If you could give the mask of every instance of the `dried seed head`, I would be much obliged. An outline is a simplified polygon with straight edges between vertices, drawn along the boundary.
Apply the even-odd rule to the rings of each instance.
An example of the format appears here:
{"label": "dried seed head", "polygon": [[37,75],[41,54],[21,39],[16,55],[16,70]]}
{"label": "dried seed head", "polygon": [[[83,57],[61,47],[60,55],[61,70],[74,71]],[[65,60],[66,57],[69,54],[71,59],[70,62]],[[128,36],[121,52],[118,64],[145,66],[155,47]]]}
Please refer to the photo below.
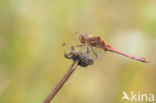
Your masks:
{"label": "dried seed head", "polygon": [[92,58],[87,55],[87,53],[81,51],[77,51],[73,49],[72,49],[70,53],[64,53],[64,56],[69,59],[73,59],[73,61],[78,60],[79,60],[78,66],[79,65],[83,67],[85,67],[89,65],[92,65],[94,61]]}

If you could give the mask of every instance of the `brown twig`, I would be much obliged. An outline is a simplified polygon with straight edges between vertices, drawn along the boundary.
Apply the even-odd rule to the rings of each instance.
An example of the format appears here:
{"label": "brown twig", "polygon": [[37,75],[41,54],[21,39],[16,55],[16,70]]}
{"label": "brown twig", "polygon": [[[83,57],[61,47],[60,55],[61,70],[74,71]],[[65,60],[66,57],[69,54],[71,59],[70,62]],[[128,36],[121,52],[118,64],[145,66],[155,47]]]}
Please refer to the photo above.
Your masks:
{"label": "brown twig", "polygon": [[79,59],[75,60],[74,60],[71,66],[68,70],[64,76],[58,83],[55,87],[50,93],[44,101],[43,103],[50,103],[50,102],[55,96],[65,83],[71,75],[75,70],[79,62]]}
{"label": "brown twig", "polygon": [[70,53],[64,53],[64,57],[66,57],[68,59],[72,59],[73,61],[72,65],[71,66],[65,74],[64,76],[58,83],[55,87],[46,98],[43,103],[50,103],[50,102],[55,96],[63,86],[68,79],[75,70],[77,66],[78,65],[83,67],[87,67],[88,65],[92,65],[94,61],[91,57],[88,56],[86,52],[78,51],[73,48],[75,47],[71,47],[71,49]]}

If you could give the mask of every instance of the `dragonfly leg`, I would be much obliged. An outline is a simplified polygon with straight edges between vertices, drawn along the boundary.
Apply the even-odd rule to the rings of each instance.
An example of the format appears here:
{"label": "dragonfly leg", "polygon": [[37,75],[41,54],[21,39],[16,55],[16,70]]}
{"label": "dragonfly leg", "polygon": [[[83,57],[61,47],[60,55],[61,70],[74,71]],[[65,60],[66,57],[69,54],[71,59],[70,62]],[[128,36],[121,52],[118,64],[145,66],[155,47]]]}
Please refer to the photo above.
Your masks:
{"label": "dragonfly leg", "polygon": [[83,44],[79,45],[77,45],[71,46],[71,48],[73,51],[75,47],[78,47],[82,49],[82,47],[86,46]]}
{"label": "dragonfly leg", "polygon": [[74,46],[71,46],[71,49],[72,51],[75,50]]}
{"label": "dragonfly leg", "polygon": [[98,56],[92,47],[90,47],[92,51],[96,57],[97,60]]}
{"label": "dragonfly leg", "polygon": [[87,46],[87,52],[85,53],[89,54],[90,52],[89,46]]}
{"label": "dragonfly leg", "polygon": [[79,45],[75,45],[71,47],[73,49],[75,47],[80,47],[81,48],[85,45],[83,44]]}

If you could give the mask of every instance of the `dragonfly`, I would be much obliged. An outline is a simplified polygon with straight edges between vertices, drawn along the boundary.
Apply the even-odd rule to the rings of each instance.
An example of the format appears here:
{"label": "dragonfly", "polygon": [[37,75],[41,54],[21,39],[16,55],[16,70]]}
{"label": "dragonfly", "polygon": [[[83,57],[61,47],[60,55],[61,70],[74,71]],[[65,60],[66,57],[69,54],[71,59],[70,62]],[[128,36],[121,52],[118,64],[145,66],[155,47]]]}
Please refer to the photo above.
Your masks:
{"label": "dragonfly", "polygon": [[84,33],[80,35],[79,39],[81,44],[79,45],[71,46],[74,47],[80,47],[87,46],[87,53],[91,53],[89,52],[92,51],[96,57],[97,58],[98,56],[96,52],[94,51],[93,47],[98,48],[100,48],[104,50],[105,51],[107,51],[115,53],[122,55],[131,59],[134,59],[142,62],[149,63],[150,61],[142,57],[132,55],[121,51],[114,48],[110,45],[106,44],[104,40],[99,36],[88,36],[88,34],[86,33]]}

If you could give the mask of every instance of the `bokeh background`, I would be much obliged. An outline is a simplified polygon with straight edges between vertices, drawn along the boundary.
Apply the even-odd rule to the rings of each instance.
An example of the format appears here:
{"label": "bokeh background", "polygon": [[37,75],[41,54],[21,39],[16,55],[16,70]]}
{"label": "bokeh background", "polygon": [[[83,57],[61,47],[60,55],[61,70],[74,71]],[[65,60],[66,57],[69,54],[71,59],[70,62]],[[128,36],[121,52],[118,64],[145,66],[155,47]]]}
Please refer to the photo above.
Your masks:
{"label": "bokeh background", "polygon": [[0,103],[41,103],[54,87],[71,65],[72,61],[64,58],[63,54],[65,49],[59,46],[65,41],[68,45],[67,49],[71,46],[73,41],[77,41],[73,37],[76,31],[79,34],[86,32],[91,35],[100,35],[109,44],[118,49],[135,55],[144,57],[150,60],[152,63],[142,63],[138,61],[132,60],[122,56],[108,52],[98,58],[93,65],[86,68],[78,67],[70,79],[53,100],[52,103],[119,103],[124,102],[130,103],[127,101],[121,101],[122,93],[124,89],[129,95],[131,91],[145,93],[151,93],[156,95],[156,19],[156,0],[1,0],[0,3]]}

